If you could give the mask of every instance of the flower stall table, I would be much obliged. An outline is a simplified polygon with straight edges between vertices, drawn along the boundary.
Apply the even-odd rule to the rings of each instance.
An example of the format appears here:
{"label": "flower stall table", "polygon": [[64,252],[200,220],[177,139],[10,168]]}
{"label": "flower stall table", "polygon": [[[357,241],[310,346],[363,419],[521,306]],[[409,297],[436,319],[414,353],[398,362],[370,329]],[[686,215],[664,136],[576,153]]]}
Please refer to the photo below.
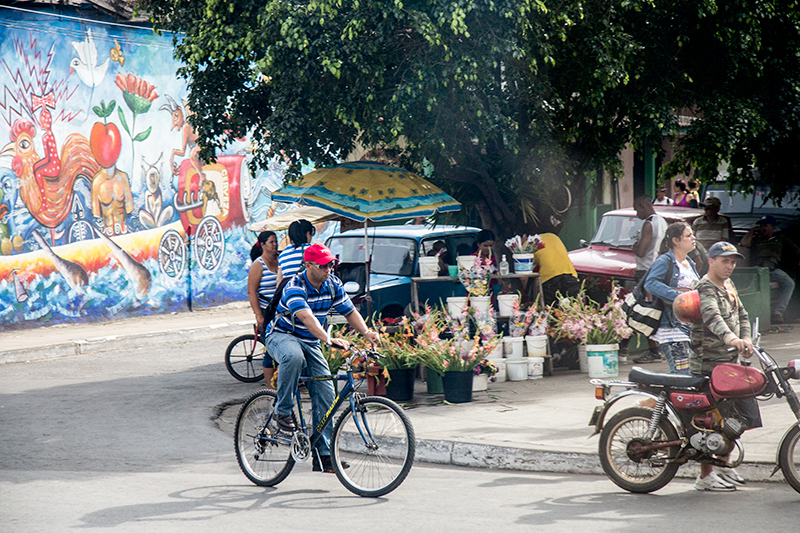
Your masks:
{"label": "flower stall table", "polygon": [[[527,290],[527,284],[530,278],[534,280],[532,287],[534,290],[531,300],[533,300],[537,294],[542,294],[542,289],[540,276],[538,272],[523,272],[521,273],[510,273],[506,275],[493,274],[489,279],[503,280],[520,279],[525,290]],[[450,277],[433,277],[429,278],[413,277],[411,280],[411,302],[414,312],[419,313],[419,300],[418,287],[420,283],[439,281],[453,281],[456,285],[460,283],[458,278]]]}

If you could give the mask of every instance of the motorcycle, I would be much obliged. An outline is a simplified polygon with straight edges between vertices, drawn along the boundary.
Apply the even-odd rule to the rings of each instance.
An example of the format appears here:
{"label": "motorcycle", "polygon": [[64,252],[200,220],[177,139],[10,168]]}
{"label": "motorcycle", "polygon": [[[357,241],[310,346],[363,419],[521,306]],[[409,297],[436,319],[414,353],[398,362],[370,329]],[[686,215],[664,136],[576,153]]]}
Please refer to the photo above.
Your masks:
{"label": "motorcycle", "polygon": [[[597,399],[604,401],[603,405],[595,408],[589,425],[595,427],[595,435],[600,434],[599,457],[604,472],[617,486],[634,493],[648,493],[661,489],[671,481],[680,466],[691,461],[722,467],[736,467],[743,461],[744,451],[739,439],[747,426],[740,417],[720,409],[727,399],[755,398],[763,401],[774,397],[785,398],[798,421],[787,430],[781,440],[777,454],[777,463],[773,475],[780,469],[792,488],[800,493],[800,402],[788,380],[800,378],[800,360],[793,360],[788,367],[779,367],[773,358],[759,346],[758,319],[754,327],[754,354],[760,362],[762,370],[746,365],[724,363],[717,366],[709,377],[659,373],[633,367],[627,381],[592,379]],[[619,401],[631,397],[645,397],[653,407],[635,406],[621,410],[605,422],[605,418],[611,407]],[[739,450],[735,460],[726,462],[718,458],[730,455],[735,450]],[[627,389],[609,397],[611,387],[623,387]]]}

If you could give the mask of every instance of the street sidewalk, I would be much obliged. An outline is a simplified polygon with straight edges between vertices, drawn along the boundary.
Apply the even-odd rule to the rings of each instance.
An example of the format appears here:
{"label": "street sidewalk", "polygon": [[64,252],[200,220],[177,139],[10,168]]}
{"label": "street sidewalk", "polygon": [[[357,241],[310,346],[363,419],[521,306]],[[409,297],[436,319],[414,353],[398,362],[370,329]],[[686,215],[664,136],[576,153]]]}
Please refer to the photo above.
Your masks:
{"label": "street sidewalk", "polygon": [[[445,404],[440,395],[427,395],[424,383],[418,380],[413,404],[406,405],[418,438],[417,459],[421,461],[466,466],[553,472],[602,473],[597,455],[598,439],[587,423],[596,405],[600,405],[585,373],[556,369],[553,375],[538,380],[490,384],[488,391],[474,393],[472,402],[464,404]],[[192,312],[123,319],[104,323],[54,326],[22,331],[0,331],[0,372],[4,364],[171,343],[175,344],[215,338],[231,338],[252,331],[253,317],[246,301]],[[746,432],[742,439],[745,451],[745,462],[739,469],[746,479],[769,480],[782,434],[796,421],[784,399],[760,403],[764,428]],[[784,328],[785,332],[766,334],[761,343],[781,364],[800,356],[800,326]],[[220,428],[231,431],[238,407],[233,405],[224,410],[219,420]],[[679,469],[679,475],[695,476],[698,465]],[[620,379],[625,379],[633,363],[620,364]],[[218,359],[221,379],[232,379],[224,368],[221,354]],[[668,372],[666,363],[645,365],[647,369]],[[242,383],[242,398],[252,391],[252,385]],[[782,475],[777,474],[772,480],[780,480]]]}

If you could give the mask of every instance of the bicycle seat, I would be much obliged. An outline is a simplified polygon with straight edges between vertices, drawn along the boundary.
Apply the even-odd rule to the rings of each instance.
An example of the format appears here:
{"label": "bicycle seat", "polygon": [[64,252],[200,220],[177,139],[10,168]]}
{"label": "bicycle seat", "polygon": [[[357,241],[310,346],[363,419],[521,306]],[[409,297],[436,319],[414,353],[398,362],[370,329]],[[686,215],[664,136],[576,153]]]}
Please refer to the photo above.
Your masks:
{"label": "bicycle seat", "polygon": [[708,379],[706,376],[696,376],[679,374],[663,373],[649,371],[634,365],[629,374],[629,381],[644,385],[672,387],[673,388],[699,389],[707,383]]}

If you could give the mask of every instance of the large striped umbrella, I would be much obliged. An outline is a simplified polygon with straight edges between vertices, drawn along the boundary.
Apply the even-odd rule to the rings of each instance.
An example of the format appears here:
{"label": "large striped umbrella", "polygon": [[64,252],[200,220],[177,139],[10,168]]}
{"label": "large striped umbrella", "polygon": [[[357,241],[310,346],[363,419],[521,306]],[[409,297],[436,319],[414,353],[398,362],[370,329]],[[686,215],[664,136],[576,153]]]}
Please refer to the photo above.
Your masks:
{"label": "large striped umbrella", "polygon": [[[314,170],[300,179],[272,193],[273,201],[293,202],[325,209],[365,224],[365,262],[367,266],[367,280],[369,280],[369,259],[367,221],[387,221],[433,215],[437,212],[460,211],[461,205],[449,195],[420,176],[404,169],[374,162],[345,162],[332,167]],[[367,295],[369,295],[369,282],[367,282]]]}
{"label": "large striped umbrella", "polygon": [[315,170],[300,179],[272,193],[273,201],[295,202],[325,209],[359,222],[371,221],[385,221],[431,215],[437,212],[460,211],[460,204],[450,196],[420,176],[404,169],[373,162],[347,162],[332,167]]}

